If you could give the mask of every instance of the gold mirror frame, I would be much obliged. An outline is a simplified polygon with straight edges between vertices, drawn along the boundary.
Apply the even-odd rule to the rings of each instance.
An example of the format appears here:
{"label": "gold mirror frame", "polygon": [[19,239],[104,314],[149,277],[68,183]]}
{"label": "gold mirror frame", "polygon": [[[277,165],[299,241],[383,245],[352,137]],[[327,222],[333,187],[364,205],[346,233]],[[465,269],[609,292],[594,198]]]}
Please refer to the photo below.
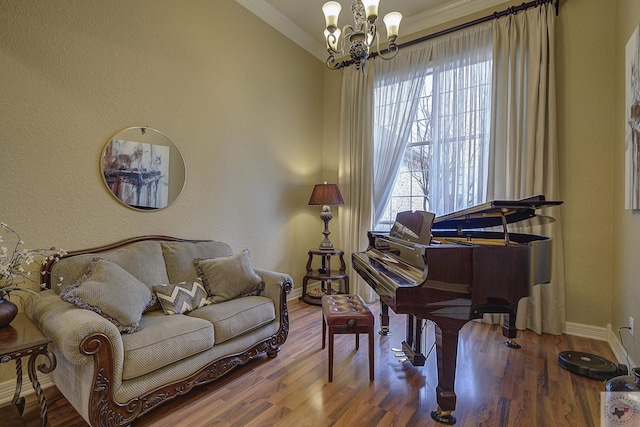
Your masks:
{"label": "gold mirror frame", "polygon": [[159,131],[148,127],[130,127],[118,131],[107,140],[104,146],[100,160],[101,175],[105,184],[110,192],[119,202],[132,209],[142,211],[154,211],[168,207],[176,200],[184,188],[186,177],[186,169],[182,155],[170,139]]}

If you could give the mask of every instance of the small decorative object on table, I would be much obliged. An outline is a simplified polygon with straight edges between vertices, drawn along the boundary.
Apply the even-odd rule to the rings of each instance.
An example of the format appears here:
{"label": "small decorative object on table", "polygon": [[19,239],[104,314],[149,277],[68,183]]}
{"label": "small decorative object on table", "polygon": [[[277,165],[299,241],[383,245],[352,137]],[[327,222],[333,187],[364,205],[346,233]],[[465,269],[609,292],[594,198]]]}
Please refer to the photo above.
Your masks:
{"label": "small decorative object on table", "polygon": [[[64,250],[52,248],[47,250],[39,249],[20,249],[24,243],[17,232],[4,223],[0,221],[0,233],[6,232],[6,234],[0,234],[0,328],[8,326],[18,313],[18,307],[7,298],[14,293],[18,298],[22,298],[21,292],[37,295],[37,290],[42,282],[34,279],[31,275],[34,270],[30,265],[39,261],[44,262],[55,259],[66,253]],[[9,244],[12,249],[4,245]]]}

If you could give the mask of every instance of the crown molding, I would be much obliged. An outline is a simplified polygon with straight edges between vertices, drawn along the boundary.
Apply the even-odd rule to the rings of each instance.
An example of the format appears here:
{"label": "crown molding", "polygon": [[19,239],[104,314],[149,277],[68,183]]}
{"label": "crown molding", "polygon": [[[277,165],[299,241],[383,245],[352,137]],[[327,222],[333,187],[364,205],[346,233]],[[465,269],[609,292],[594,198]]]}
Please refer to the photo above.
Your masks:
{"label": "crown molding", "polygon": [[399,43],[412,40],[411,35],[429,28],[466,16],[509,2],[509,0],[485,0],[481,1],[475,0],[458,0],[448,4],[432,9],[423,12],[403,20],[401,24],[401,31],[406,35],[404,40],[399,41]]}
{"label": "crown molding", "polygon": [[280,13],[265,0],[234,0],[240,4],[277,30],[323,62],[326,60],[327,53],[326,48],[313,37],[288,18]]}
{"label": "crown molding", "polygon": [[[510,0],[454,0],[445,5],[428,10],[419,14],[403,19],[400,32],[406,35],[400,37],[399,43],[410,41],[411,35],[429,28],[508,2]],[[268,0],[234,0],[238,3],[266,22],[301,47],[323,62],[326,61],[327,53],[325,45],[300,27],[269,4]]]}

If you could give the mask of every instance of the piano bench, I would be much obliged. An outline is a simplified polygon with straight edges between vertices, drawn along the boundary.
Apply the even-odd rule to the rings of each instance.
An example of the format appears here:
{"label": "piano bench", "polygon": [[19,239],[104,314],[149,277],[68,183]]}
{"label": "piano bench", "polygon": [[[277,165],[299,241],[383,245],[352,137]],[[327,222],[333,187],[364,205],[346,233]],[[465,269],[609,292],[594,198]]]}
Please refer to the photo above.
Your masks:
{"label": "piano bench", "polygon": [[359,347],[359,334],[364,333],[368,334],[369,366],[369,371],[370,381],[374,381],[374,346],[373,341],[374,333],[374,319],[373,315],[366,304],[359,295],[350,295],[338,294],[336,295],[322,295],[322,301],[323,324],[322,339],[322,349],[325,349],[325,338],[328,326],[329,338],[328,381],[332,382],[333,374],[334,334],[355,334],[356,343],[355,341],[356,351]]}

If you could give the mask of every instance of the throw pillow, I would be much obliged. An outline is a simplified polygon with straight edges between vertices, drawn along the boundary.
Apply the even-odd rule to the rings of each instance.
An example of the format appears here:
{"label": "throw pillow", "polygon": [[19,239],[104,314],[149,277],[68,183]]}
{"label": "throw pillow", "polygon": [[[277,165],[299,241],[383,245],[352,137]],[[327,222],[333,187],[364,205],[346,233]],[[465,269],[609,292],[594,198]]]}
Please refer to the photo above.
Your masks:
{"label": "throw pillow", "polygon": [[194,264],[203,283],[213,303],[217,303],[245,296],[256,295],[264,289],[264,283],[260,277],[255,273],[251,265],[249,251],[245,249],[241,253],[226,257],[221,257],[210,259],[198,259],[194,260]]}
{"label": "throw pillow", "polygon": [[77,283],[66,288],[60,294],[61,299],[78,307],[96,312],[110,321],[123,333],[132,333],[140,330],[140,321],[144,310],[153,303],[154,299],[148,287],[118,265],[109,261],[99,258],[95,258],[90,262],[86,272]]}
{"label": "throw pillow", "polygon": [[207,299],[207,293],[199,278],[189,284],[182,282],[178,284],[166,284],[156,285],[152,287],[152,291],[155,292],[157,298],[160,303],[164,313],[169,315],[186,313],[211,303]]}

